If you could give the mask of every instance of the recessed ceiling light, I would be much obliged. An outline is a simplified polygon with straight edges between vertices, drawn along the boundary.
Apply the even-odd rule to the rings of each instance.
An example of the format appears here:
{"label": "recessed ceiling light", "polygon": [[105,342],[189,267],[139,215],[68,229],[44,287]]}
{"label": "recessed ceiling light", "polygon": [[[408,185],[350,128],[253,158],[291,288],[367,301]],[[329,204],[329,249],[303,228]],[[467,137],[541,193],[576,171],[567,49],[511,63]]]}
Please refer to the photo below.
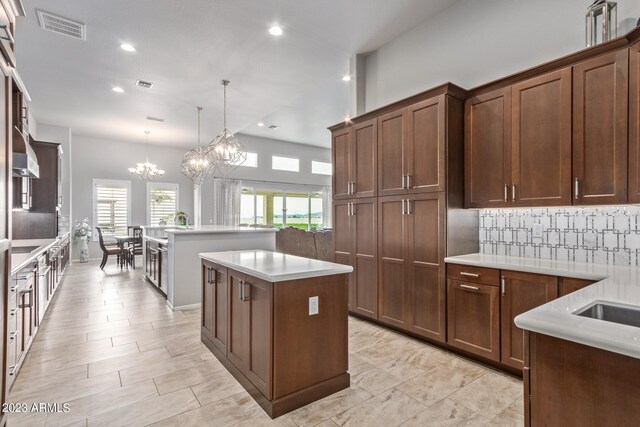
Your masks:
{"label": "recessed ceiling light", "polygon": [[283,34],[283,28],[277,25],[274,25],[269,28],[269,33],[274,36],[279,36]]}
{"label": "recessed ceiling light", "polygon": [[351,76],[349,75],[344,75],[342,78],[343,81],[347,82],[351,80]]}
{"label": "recessed ceiling light", "polygon": [[264,127],[264,123],[263,122],[259,122],[258,121],[257,126],[262,127]]}
{"label": "recessed ceiling light", "polygon": [[123,93],[124,91],[124,89],[120,87],[115,86],[115,87],[112,88],[113,91],[117,93]]}
{"label": "recessed ceiling light", "polygon": [[120,45],[121,49],[122,49],[128,52],[134,52],[136,51],[135,47],[130,44],[126,43],[124,43]]}

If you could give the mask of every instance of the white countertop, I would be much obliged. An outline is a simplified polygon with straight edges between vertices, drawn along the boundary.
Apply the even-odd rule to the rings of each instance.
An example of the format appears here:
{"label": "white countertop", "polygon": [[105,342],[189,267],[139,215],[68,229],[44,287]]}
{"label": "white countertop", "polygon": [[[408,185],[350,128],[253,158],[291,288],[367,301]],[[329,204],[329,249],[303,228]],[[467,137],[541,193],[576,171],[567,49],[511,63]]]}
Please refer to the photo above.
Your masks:
{"label": "white countertop", "polygon": [[274,252],[259,250],[242,250],[234,251],[201,253],[200,257],[204,259],[270,282],[278,282],[323,276],[349,273],[353,271],[353,266],[339,264]]}
{"label": "white countertop", "polygon": [[565,296],[561,297],[516,317],[515,324],[523,329],[579,343],[640,359],[640,328],[579,316],[572,313],[596,302],[603,301],[640,307],[640,268],[586,263],[482,254],[471,254],[444,258],[446,263],[450,263],[474,266],[594,280],[598,282]]}
{"label": "white countertop", "polygon": [[11,255],[11,274],[14,274],[28,265],[57,242],[63,239],[69,235],[68,231],[57,238],[45,239],[32,239],[12,240],[12,247],[19,248],[19,247],[36,246],[37,248],[28,253],[19,253]]}
{"label": "white countertop", "polygon": [[177,235],[186,234],[213,234],[236,233],[263,233],[268,232],[272,233],[279,230],[275,228],[245,227],[211,225],[205,226],[190,228],[178,228],[172,229],[172,228],[163,230],[165,233]]}

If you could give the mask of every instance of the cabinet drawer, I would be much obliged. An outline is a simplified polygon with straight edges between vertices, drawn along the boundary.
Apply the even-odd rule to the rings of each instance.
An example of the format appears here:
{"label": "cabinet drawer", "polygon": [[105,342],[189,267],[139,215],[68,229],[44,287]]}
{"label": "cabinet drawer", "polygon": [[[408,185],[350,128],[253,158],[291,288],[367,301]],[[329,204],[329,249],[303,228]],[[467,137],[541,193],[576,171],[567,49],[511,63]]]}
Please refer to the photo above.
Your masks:
{"label": "cabinet drawer", "polygon": [[478,283],[495,286],[499,286],[500,280],[500,271],[496,269],[481,267],[463,265],[453,264],[447,264],[447,278],[454,280]]}

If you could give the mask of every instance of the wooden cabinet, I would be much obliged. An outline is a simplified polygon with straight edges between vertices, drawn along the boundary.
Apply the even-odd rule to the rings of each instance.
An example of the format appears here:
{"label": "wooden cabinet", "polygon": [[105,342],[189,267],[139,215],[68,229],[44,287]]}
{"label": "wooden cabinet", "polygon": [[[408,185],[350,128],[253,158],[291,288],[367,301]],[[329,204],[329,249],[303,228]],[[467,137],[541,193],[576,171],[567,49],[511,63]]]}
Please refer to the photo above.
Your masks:
{"label": "wooden cabinet", "polygon": [[640,203],[640,41],[631,46],[629,50],[629,92],[630,96],[629,101],[629,175],[628,203]]}
{"label": "wooden cabinet", "polygon": [[445,341],[446,298],[444,259],[445,193],[427,193],[403,198],[399,196],[392,196],[378,199],[379,237],[379,319],[389,324],[435,340]]}
{"label": "wooden cabinet", "polygon": [[334,203],[333,225],[334,229],[334,260],[338,263],[352,265],[354,269],[349,278],[349,310],[375,320],[378,316],[377,246],[377,206],[375,198],[369,199],[354,199],[350,201],[339,201]]}
{"label": "wooden cabinet", "polygon": [[377,121],[375,119],[356,124],[333,135],[332,142],[332,150],[334,169],[333,179],[334,199],[338,200],[346,198],[375,197],[377,184],[376,175],[377,151]]}
{"label": "wooden cabinet", "polygon": [[580,279],[574,278],[560,277],[558,283],[558,296],[561,297],[569,294],[592,284],[596,282],[592,280]]}
{"label": "wooden cabinet", "polygon": [[523,330],[517,327],[514,322],[514,318],[523,313],[548,302],[558,297],[558,277],[543,275],[502,270],[501,283],[501,343],[501,362],[519,369],[523,369],[524,353],[524,345]]}
{"label": "wooden cabinet", "polygon": [[203,260],[202,269],[202,276],[203,280],[202,293],[201,326],[203,334],[208,338],[226,355],[227,349],[227,308],[228,300],[227,277],[227,268]]}
{"label": "wooden cabinet", "polygon": [[378,157],[378,196],[385,196],[405,193],[405,172],[403,168],[404,158],[408,155],[402,151],[406,149],[407,128],[408,114],[406,107],[383,115],[378,118],[378,139],[377,143]]}
{"label": "wooden cabinet", "polygon": [[573,147],[574,205],[626,203],[627,197],[628,105],[628,48],[593,58],[573,66]]}

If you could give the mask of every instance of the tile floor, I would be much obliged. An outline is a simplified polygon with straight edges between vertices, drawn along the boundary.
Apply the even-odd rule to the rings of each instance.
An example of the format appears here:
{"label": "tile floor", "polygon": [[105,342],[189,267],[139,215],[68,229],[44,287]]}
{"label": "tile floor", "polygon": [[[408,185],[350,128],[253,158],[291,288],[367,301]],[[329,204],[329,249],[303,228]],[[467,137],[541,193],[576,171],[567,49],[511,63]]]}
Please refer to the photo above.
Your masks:
{"label": "tile floor", "polygon": [[522,384],[518,380],[447,352],[354,318],[349,319],[351,387],[272,421],[217,361],[200,341],[199,310],[172,312],[158,293],[145,283],[141,271],[120,271],[111,263],[103,273],[95,263],[83,264],[74,263],[69,267],[57,294],[10,394],[10,402],[69,403],[69,413],[17,413],[9,415],[8,426],[117,426],[126,425],[185,426],[367,426],[523,426]]}

